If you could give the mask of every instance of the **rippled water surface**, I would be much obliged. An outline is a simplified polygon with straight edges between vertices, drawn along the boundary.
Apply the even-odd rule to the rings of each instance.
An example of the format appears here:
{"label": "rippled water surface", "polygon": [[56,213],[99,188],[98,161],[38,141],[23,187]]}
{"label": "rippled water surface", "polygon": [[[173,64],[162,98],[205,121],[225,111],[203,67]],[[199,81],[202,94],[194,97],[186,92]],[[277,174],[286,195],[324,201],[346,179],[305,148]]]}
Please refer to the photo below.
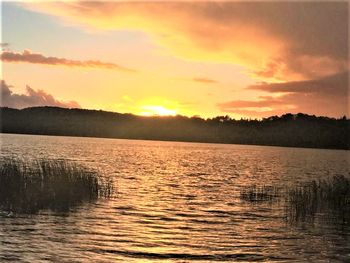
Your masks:
{"label": "rippled water surface", "polygon": [[115,198],[81,206],[66,214],[60,214],[44,211],[37,215],[15,215],[11,217],[0,215],[0,261],[8,260],[30,262],[200,262],[224,261],[331,262],[350,262],[350,230],[331,225],[304,224],[290,225],[284,219],[282,210],[278,204],[264,203],[248,203],[239,198],[240,188],[254,184],[287,185],[313,179],[341,175],[349,176],[349,151],[232,145],[125,140],[1,134],[1,156],[15,156],[27,159],[36,158],[55,158],[72,160],[98,170],[105,176],[113,177],[117,192]]}

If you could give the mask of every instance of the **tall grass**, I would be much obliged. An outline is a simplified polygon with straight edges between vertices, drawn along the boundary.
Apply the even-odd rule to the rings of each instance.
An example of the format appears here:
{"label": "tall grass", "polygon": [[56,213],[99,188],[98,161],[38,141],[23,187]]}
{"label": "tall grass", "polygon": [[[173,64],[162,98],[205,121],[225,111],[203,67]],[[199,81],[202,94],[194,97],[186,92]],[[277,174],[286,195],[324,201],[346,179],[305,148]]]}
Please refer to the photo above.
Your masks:
{"label": "tall grass", "polygon": [[280,189],[276,187],[272,186],[262,185],[260,186],[254,185],[245,188],[241,190],[240,194],[240,198],[243,200],[251,202],[252,202],[275,201],[280,195]]}
{"label": "tall grass", "polygon": [[346,225],[350,225],[350,179],[343,176],[335,176],[329,179],[316,180],[303,184],[287,190],[287,197],[286,215],[289,221],[293,222],[306,221],[312,221],[316,218],[320,218],[321,220],[334,221]]}
{"label": "tall grass", "polygon": [[100,197],[110,197],[113,191],[113,187],[111,182],[100,177],[98,173],[78,164],[64,160],[46,160],[26,161],[14,158],[1,160],[0,165],[0,209],[14,212],[35,213],[43,209],[48,209],[58,211],[67,211],[72,207],[86,201],[93,201]]}
{"label": "tall grass", "polygon": [[328,179],[320,179],[290,187],[282,188],[271,186],[261,185],[263,186],[251,186],[245,187],[241,190],[240,197],[242,200],[253,203],[266,201],[277,202],[284,204],[285,217],[289,223],[311,222],[317,219],[320,223],[329,222],[333,222],[337,224],[350,226],[350,179],[343,176],[335,176]]}

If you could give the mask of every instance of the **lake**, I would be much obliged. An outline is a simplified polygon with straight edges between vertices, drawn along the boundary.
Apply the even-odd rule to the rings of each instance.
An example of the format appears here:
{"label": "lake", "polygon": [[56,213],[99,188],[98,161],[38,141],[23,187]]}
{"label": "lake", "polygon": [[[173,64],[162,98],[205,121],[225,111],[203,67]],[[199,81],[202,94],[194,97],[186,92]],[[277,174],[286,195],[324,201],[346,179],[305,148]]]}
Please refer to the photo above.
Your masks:
{"label": "lake", "polygon": [[67,213],[44,211],[36,215],[17,214],[13,216],[0,215],[0,261],[49,262],[201,262],[243,261],[292,262],[347,262],[350,258],[350,228],[340,228],[333,224],[322,224],[317,221],[294,224],[290,224],[284,220],[284,210],[279,204],[246,202],[240,198],[240,191],[245,187],[256,184],[284,186],[337,175],[349,176],[349,151],[237,145],[130,140],[1,134],[1,157],[15,156],[26,159],[42,158],[67,159],[97,170],[104,176],[113,178],[116,190],[115,197],[109,200],[101,199],[97,203],[84,204]]}

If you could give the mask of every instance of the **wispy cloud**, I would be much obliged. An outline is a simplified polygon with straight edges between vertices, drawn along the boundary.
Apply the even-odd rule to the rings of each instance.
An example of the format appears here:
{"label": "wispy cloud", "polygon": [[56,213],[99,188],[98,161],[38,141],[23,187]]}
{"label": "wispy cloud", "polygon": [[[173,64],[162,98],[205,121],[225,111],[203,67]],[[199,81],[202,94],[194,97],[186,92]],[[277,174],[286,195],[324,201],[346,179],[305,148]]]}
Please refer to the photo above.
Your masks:
{"label": "wispy cloud", "polygon": [[4,107],[19,108],[19,109],[28,107],[39,106],[54,106],[68,108],[80,108],[80,106],[77,102],[73,101],[65,102],[57,99],[52,96],[54,95],[49,94],[42,90],[35,90],[28,86],[26,86],[26,94],[16,94],[11,90],[12,86],[8,85],[4,80],[1,80],[0,86],[1,92],[0,102],[0,106]]}
{"label": "wispy cloud", "polygon": [[220,103],[217,105],[221,111],[247,115],[247,116],[262,117],[290,112],[296,113],[301,112],[305,112],[318,115],[324,115],[338,117],[345,115],[349,115],[349,103],[350,99],[349,92],[349,71],[337,74],[318,79],[274,84],[265,83],[251,86],[247,88],[253,90],[257,90],[266,92],[274,96],[261,96],[256,100],[236,100]]}
{"label": "wispy cloud", "polygon": [[9,43],[5,43],[7,42],[3,43],[5,42],[1,43],[0,42],[0,47],[3,49],[5,49],[9,47]]}
{"label": "wispy cloud", "polygon": [[263,83],[256,85],[251,85],[246,89],[252,90],[256,90],[263,91],[271,93],[289,93],[306,94],[319,93],[324,95],[333,97],[336,96],[343,96],[347,95],[348,91],[348,85],[349,72],[344,72],[318,79],[303,81],[297,81],[282,83]]}
{"label": "wispy cloud", "polygon": [[211,84],[218,83],[218,81],[211,79],[207,78],[203,78],[199,77],[198,78],[194,78],[192,79],[193,81],[202,83],[207,84]]}
{"label": "wispy cloud", "polygon": [[75,67],[94,68],[101,68],[112,69],[127,72],[136,72],[136,70],[132,69],[113,63],[106,62],[102,62],[97,60],[84,60],[84,61],[61,58],[49,56],[45,56],[39,53],[35,53],[29,50],[24,50],[22,53],[10,51],[3,51],[1,54],[1,59],[3,62],[16,63],[28,63],[48,65],[59,66]]}

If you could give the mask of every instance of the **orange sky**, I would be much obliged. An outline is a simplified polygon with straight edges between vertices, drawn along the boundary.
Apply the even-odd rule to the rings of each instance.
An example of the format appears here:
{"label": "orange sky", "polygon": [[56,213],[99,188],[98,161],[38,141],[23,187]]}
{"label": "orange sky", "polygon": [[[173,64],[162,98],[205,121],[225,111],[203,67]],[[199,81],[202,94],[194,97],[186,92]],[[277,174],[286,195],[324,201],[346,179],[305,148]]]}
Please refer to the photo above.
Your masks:
{"label": "orange sky", "polygon": [[348,3],[284,2],[280,3],[244,2],[113,2],[66,1],[37,3],[32,2],[12,3],[3,3],[2,40],[2,105],[19,108],[38,105],[79,106],[83,108],[99,109],[147,115],[197,115],[208,117],[228,114],[234,118],[247,117],[257,118],[289,112],[300,112],[338,117],[349,113],[348,100]]}

